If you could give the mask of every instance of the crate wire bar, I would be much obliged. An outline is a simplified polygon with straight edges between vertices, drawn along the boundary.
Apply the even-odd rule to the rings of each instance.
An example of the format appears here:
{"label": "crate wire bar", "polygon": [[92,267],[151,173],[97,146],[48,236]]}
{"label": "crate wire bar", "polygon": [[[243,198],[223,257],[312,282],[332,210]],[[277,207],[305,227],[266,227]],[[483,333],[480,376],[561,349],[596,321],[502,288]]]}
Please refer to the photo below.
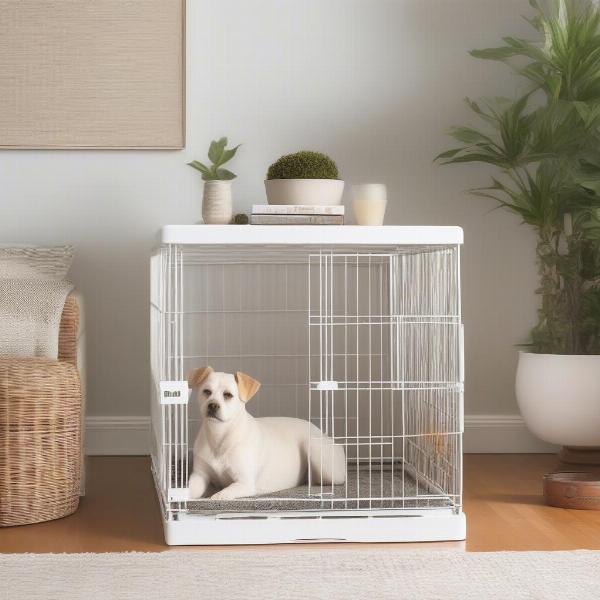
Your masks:
{"label": "crate wire bar", "polygon": [[[151,261],[152,427],[152,462],[168,543],[261,543],[317,540],[392,541],[464,539],[464,517],[462,513],[463,341],[460,307],[460,235],[447,235],[447,243],[403,243],[403,230],[431,228],[357,228],[372,243],[259,243],[261,226],[242,228],[249,231],[247,244],[203,243],[201,235],[188,244],[189,230],[182,238],[186,243],[165,243],[165,233]],[[338,486],[315,478],[309,468],[307,485],[259,497],[222,501],[189,498],[187,483],[192,466],[191,446],[199,428],[198,407],[190,403],[185,376],[193,368],[207,364],[223,372],[245,371],[262,382],[261,391],[246,407],[255,416],[290,416],[308,420],[345,452],[347,467],[346,483]],[[321,463],[333,459],[332,447],[307,426],[309,448],[318,449]],[[381,229],[391,233],[394,242],[377,243]],[[232,226],[225,226],[222,239],[229,240]]]}

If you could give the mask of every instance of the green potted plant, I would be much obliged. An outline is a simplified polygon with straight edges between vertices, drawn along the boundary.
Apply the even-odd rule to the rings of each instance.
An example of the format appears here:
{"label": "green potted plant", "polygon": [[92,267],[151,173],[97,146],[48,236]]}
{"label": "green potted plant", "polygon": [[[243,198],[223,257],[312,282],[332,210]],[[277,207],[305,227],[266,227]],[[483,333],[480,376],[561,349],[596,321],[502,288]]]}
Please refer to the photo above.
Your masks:
{"label": "green potted plant", "polygon": [[600,458],[600,453],[586,452],[583,448],[600,447],[600,8],[590,0],[556,0],[543,6],[535,0],[529,0],[536,13],[529,19],[534,35],[534,41],[506,36],[502,47],[471,51],[475,58],[500,61],[515,69],[527,85],[526,93],[516,100],[466,101],[469,108],[482,123],[481,127],[454,127],[450,133],[461,145],[440,155],[437,159],[446,164],[478,162],[492,165],[499,170],[489,187],[471,190],[474,195],[495,200],[499,206],[516,214],[534,231],[537,238],[540,304],[537,323],[531,332],[526,352],[520,352],[516,383],[517,400],[525,422],[531,431],[546,441],[564,446],[563,457],[576,461]]}
{"label": "green potted plant", "polygon": [[236,155],[239,145],[233,148],[227,148],[228,141],[226,137],[212,141],[209,147],[208,157],[212,164],[208,165],[195,160],[187,164],[201,172],[204,183],[202,211],[204,224],[227,224],[231,222],[232,216],[232,200],[231,181],[237,177],[234,173],[222,166],[228,162]]}
{"label": "green potted plant", "polygon": [[329,156],[318,152],[310,151],[302,151],[282,156],[269,167],[265,184],[268,204],[300,205],[311,205],[328,206],[341,204],[344,187],[344,182],[340,180],[337,165]]}

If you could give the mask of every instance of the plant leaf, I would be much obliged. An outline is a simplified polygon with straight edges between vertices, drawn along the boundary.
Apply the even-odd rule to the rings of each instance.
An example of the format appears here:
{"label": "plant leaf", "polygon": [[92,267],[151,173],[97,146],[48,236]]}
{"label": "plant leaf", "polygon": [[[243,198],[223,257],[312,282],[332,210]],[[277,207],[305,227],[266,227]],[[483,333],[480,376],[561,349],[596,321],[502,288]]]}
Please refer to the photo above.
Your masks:
{"label": "plant leaf", "polygon": [[434,161],[436,161],[453,157],[460,152],[463,151],[463,148],[455,148],[457,149],[452,149],[441,153],[435,157]]}
{"label": "plant leaf", "polygon": [[490,137],[475,129],[470,127],[453,127],[450,131],[450,135],[459,141],[468,144],[479,144],[481,143],[493,145],[493,141]]}
{"label": "plant leaf", "polygon": [[237,176],[232,172],[226,169],[222,168],[221,168],[216,171],[217,177],[217,179],[222,180],[231,180],[236,178]]}
{"label": "plant leaf", "polygon": [[208,156],[209,158],[215,166],[219,166],[221,163],[225,148],[227,144],[227,137],[223,137],[218,140],[213,140],[209,147]]}
{"label": "plant leaf", "polygon": [[491,60],[504,61],[519,54],[518,51],[512,48],[504,46],[502,47],[483,49],[474,49],[469,52],[470,55],[476,58]]}
{"label": "plant leaf", "polygon": [[224,151],[220,160],[219,165],[223,165],[234,157],[238,149],[241,145],[240,143],[239,145],[233,148]]}
{"label": "plant leaf", "polygon": [[188,163],[187,164],[192,167],[199,171],[204,175],[208,174],[210,171],[209,167],[198,161],[195,160]]}
{"label": "plant leaf", "polygon": [[463,155],[454,157],[444,161],[440,164],[446,165],[447,164],[464,163],[479,162],[489,164],[503,168],[508,166],[504,159],[495,157],[488,154],[473,152],[465,152]]}

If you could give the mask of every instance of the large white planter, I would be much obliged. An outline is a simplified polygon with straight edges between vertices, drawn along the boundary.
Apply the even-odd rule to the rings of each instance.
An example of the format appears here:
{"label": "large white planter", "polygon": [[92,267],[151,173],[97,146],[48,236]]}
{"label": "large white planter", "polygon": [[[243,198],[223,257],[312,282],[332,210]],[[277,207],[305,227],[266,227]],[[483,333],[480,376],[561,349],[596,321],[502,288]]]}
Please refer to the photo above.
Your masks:
{"label": "large white planter", "polygon": [[571,447],[574,451],[579,448],[600,447],[600,355],[561,355],[539,354],[520,352],[516,380],[516,393],[518,404],[525,422],[530,431],[545,442]]}
{"label": "large white planter", "polygon": [[231,181],[217,180],[212,180],[204,182],[204,187],[202,209],[202,216],[205,224],[227,224],[231,222],[232,216],[232,190]]}
{"label": "large white planter", "polygon": [[272,205],[300,205],[331,206],[341,204],[344,187],[344,181],[331,179],[273,179],[265,181],[265,185],[268,203]]}

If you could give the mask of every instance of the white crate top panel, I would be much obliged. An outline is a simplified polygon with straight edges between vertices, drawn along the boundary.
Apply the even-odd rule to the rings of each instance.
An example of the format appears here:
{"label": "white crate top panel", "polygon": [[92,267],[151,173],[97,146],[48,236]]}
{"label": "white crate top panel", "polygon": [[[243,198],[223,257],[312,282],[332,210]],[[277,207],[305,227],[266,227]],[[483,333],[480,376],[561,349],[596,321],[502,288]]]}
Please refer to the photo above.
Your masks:
{"label": "white crate top panel", "polygon": [[319,225],[298,226],[282,225],[263,226],[257,225],[167,225],[162,228],[158,236],[158,244],[227,245],[247,244],[252,245],[277,244],[290,245],[385,245],[451,245],[463,243],[463,231],[461,227],[453,226],[367,226],[345,225],[341,226]]}

